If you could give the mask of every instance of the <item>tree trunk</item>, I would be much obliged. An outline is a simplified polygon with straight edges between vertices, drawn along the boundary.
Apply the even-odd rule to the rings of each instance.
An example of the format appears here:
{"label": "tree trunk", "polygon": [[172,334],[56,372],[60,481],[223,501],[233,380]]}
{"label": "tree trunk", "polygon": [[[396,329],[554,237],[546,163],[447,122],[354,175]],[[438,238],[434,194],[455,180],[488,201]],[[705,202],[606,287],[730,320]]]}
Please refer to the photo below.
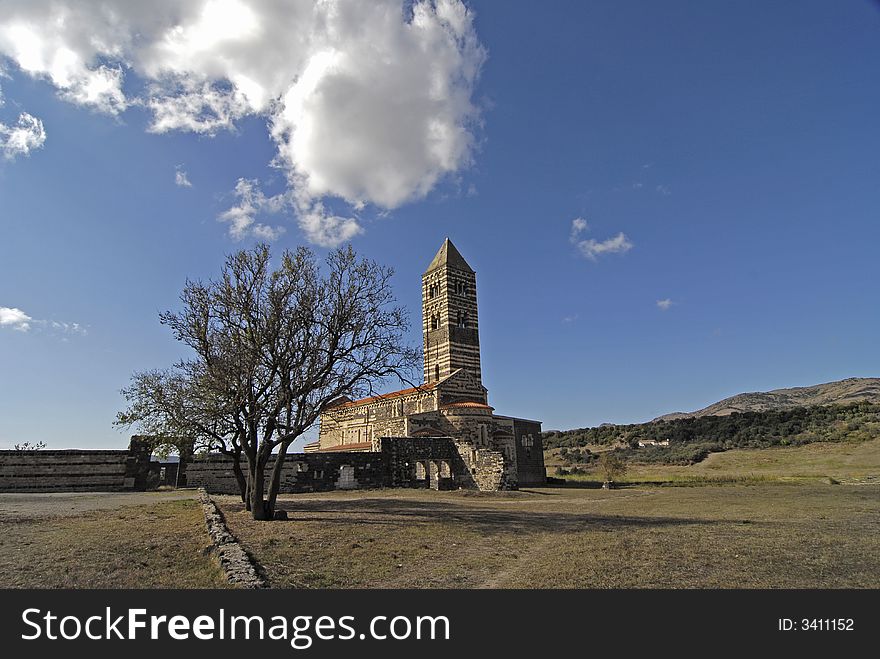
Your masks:
{"label": "tree trunk", "polygon": [[280,446],[272,472],[271,477],[266,505],[267,505],[267,514],[269,519],[274,519],[277,496],[280,489],[280,479],[288,447],[290,442],[282,442]]}
{"label": "tree trunk", "polygon": [[241,501],[247,506],[248,502],[248,482],[241,467],[240,458],[240,452],[233,455],[233,471],[240,490]]}
{"label": "tree trunk", "polygon": [[252,516],[253,520],[263,520],[272,519],[267,514],[266,502],[264,500],[264,478],[266,461],[261,454],[254,462],[251,469],[249,498]]}
{"label": "tree trunk", "polygon": [[252,494],[253,488],[252,484],[254,480],[254,472],[256,467],[257,459],[256,451],[250,450],[246,450],[244,451],[247,462],[246,483],[246,487],[245,506],[246,510],[250,512],[253,508],[252,503]]}

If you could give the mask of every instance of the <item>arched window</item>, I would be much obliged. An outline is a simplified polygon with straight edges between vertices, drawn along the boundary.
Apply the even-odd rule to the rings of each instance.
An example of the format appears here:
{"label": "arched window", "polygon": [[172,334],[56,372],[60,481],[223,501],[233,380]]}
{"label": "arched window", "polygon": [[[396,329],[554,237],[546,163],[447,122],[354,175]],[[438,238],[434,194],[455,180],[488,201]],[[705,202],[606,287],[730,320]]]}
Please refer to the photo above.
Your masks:
{"label": "arched window", "polygon": [[435,313],[431,315],[431,329],[434,330],[438,329],[439,325],[439,315]]}
{"label": "arched window", "polygon": [[465,328],[468,326],[468,312],[458,311],[457,322],[458,327]]}
{"label": "arched window", "polygon": [[434,370],[435,377],[434,378],[437,382],[440,378],[440,372],[439,365],[435,365]]}

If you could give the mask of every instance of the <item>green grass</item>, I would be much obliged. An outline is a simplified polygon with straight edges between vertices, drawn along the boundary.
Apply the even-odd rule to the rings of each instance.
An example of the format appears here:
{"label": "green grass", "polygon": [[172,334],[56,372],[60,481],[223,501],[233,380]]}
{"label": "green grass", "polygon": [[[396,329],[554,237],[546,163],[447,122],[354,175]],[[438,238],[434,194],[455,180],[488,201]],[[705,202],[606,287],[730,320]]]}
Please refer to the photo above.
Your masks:
{"label": "green grass", "polygon": [[52,517],[50,508],[46,516],[0,519],[0,588],[216,588],[229,586],[219,566],[206,550],[210,544],[201,507],[196,500],[176,500],[149,505],[133,506],[66,517]]}

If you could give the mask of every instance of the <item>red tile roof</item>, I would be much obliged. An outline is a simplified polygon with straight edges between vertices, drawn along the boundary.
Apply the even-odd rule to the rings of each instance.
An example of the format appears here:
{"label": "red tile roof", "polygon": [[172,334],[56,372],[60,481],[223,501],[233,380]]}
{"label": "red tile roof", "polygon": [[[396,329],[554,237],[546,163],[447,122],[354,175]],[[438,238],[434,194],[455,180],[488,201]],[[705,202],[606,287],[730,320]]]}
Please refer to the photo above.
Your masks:
{"label": "red tile roof", "polygon": [[437,386],[438,382],[425,383],[419,386],[398,391],[369,397],[353,401],[349,401],[328,407],[325,409],[339,409],[367,404],[395,398],[421,392],[425,392],[433,390]]}
{"label": "red tile roof", "polygon": [[320,452],[331,452],[354,451],[363,451],[372,449],[372,442],[363,442],[361,443],[355,443],[338,445],[320,449]]}
{"label": "red tile roof", "polygon": [[487,409],[494,410],[494,408],[486,404],[480,402],[472,401],[460,401],[442,405],[441,404],[441,409],[454,408],[474,408]]}

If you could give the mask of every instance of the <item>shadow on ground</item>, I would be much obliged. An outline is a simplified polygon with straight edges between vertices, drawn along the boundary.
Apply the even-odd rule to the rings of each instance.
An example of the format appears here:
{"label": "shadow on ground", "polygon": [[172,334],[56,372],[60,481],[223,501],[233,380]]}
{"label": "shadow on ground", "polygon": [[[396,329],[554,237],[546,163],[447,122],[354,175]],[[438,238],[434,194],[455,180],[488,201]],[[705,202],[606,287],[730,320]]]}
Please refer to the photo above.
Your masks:
{"label": "shadow on ground", "polygon": [[[423,501],[368,498],[353,500],[342,499],[326,500],[322,499],[280,500],[277,509],[286,511],[290,519],[278,523],[295,523],[299,520],[329,524],[350,525],[354,523],[360,525],[403,526],[445,524],[458,524],[487,533],[515,532],[519,534],[533,534],[594,528],[644,528],[715,524],[718,520],[683,517],[627,516],[572,512],[506,511],[479,505],[464,505],[442,501]],[[244,511],[242,503],[224,502],[222,507],[233,514]]]}

